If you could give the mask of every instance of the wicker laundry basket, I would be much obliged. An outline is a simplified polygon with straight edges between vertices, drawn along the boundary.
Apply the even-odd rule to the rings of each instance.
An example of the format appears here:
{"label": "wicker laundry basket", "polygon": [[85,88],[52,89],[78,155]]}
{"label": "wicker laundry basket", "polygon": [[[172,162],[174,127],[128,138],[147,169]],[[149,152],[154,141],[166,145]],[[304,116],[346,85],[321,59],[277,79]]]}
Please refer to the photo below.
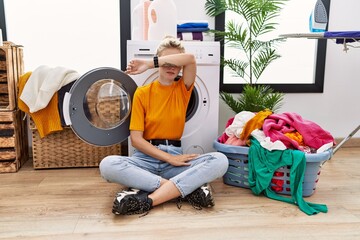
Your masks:
{"label": "wicker laundry basket", "polygon": [[82,167],[96,167],[105,156],[112,155],[121,155],[121,144],[105,147],[100,147],[91,145],[84,142],[77,137],[70,128],[66,128],[62,131],[51,134],[41,139],[39,134],[36,128],[32,128],[32,143],[33,165],[34,169],[59,168]]}
{"label": "wicker laundry basket", "polygon": [[[246,188],[250,188],[248,180],[249,171],[248,166],[248,154],[249,148],[245,147],[222,144],[215,140],[214,143],[214,148],[218,151],[224,153],[228,158],[229,162],[229,166],[227,171],[223,178],[224,183],[229,185]],[[317,183],[319,179],[321,167],[323,163],[331,158],[332,152],[327,150],[326,152],[315,154],[306,154],[306,167],[304,175],[303,188],[303,196],[306,197],[311,196],[315,191]],[[280,194],[291,195],[290,182],[290,166],[285,166],[276,170],[272,179],[271,186],[272,190]]]}
{"label": "wicker laundry basket", "polygon": [[[120,155],[127,151],[119,144],[108,146],[97,146],[91,145],[83,141],[74,133],[70,127],[65,127],[64,130],[50,134],[43,138],[41,138],[32,119],[30,122],[30,128],[32,132],[32,143],[33,165],[34,169],[57,168],[82,167],[96,167],[105,156],[112,155]],[[99,103],[97,107],[91,105],[95,105],[91,100],[89,103],[89,118],[94,126],[102,128],[110,124],[114,124],[119,121],[120,117],[119,112],[119,101],[111,100],[105,102],[107,103]],[[101,116],[98,118],[94,118],[91,116]]]}
{"label": "wicker laundry basket", "polygon": [[[41,139],[33,121],[30,121],[30,128],[32,132],[33,165],[35,169],[52,168],[83,167],[93,167],[98,166],[101,160],[108,155],[127,155],[127,145],[126,143],[109,146],[97,146],[91,145],[81,140],[69,127],[65,127],[62,131],[50,134]],[[88,89],[85,97],[86,105],[85,115],[90,124],[100,129],[110,129],[121,123],[130,115],[127,106],[128,102],[126,98],[122,98],[121,86],[119,86],[110,79],[100,79],[96,82]],[[111,92],[110,89],[115,89],[115,92]],[[106,94],[110,92],[112,94]]]}

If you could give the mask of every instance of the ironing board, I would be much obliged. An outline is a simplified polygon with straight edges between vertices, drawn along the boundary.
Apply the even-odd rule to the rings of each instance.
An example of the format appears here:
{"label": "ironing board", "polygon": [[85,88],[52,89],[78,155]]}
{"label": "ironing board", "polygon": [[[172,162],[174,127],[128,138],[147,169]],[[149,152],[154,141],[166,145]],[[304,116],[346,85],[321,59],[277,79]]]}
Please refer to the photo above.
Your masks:
{"label": "ironing board", "polygon": [[[329,39],[329,40],[333,39],[338,44],[343,44],[344,48],[344,51],[348,51],[350,46],[351,47],[356,48],[360,48],[360,31],[328,31],[324,32],[304,33],[296,33],[284,34],[280,35],[280,37],[287,38],[298,38],[319,39]],[[359,46],[353,45],[355,43],[359,43]]]}
{"label": "ironing board", "polygon": [[[333,40],[338,44],[343,44],[344,48],[342,49],[346,52],[348,51],[350,47],[356,48],[360,48],[360,35],[360,31],[328,31],[324,32],[304,33],[298,33],[284,34],[280,35],[280,37],[287,38],[297,38],[320,39],[328,39]],[[336,153],[337,150],[353,136],[360,130],[360,125],[357,127],[345,138],[334,148],[333,153]]]}

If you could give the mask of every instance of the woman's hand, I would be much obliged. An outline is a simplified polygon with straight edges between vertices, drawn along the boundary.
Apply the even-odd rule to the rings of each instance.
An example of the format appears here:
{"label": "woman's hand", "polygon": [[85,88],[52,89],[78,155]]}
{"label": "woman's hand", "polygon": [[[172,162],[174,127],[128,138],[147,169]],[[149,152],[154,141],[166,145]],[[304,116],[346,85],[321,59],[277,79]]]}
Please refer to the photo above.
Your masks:
{"label": "woman's hand", "polygon": [[191,164],[188,162],[194,159],[200,155],[198,154],[184,154],[182,155],[174,155],[176,156],[171,155],[169,159],[166,161],[170,164],[174,166],[188,166]]}
{"label": "woman's hand", "polygon": [[130,75],[134,75],[142,73],[151,68],[151,61],[144,60],[138,59],[132,59],[127,66],[125,73],[129,74]]}
{"label": "woman's hand", "polygon": [[199,156],[199,154],[190,154],[172,155],[166,152],[159,149],[143,138],[143,131],[130,130],[130,134],[131,142],[133,147],[146,154],[152,157],[168,163],[174,166],[187,166],[192,165],[188,162]]}

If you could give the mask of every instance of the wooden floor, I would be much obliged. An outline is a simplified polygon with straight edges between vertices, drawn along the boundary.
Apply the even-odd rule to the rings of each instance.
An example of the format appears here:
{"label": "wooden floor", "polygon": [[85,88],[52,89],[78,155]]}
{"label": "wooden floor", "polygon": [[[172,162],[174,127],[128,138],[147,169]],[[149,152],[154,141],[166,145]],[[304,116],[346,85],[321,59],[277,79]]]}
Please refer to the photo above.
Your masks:
{"label": "wooden floor", "polygon": [[179,210],[173,201],[154,208],[146,217],[130,216],[114,216],[111,212],[112,203],[114,195],[120,187],[106,182],[100,178],[98,168],[47,170],[33,170],[30,159],[18,173],[0,174],[0,239],[32,239],[40,240],[44,239],[59,240],[93,239],[99,240],[114,239],[274,239],[278,240],[285,239],[317,240],[326,239],[360,239],[360,148],[342,148],[323,166],[316,192],[305,200],[312,202],[327,204],[329,212],[312,216],[308,216],[299,210],[297,206],[253,195],[250,190],[224,185],[221,179],[212,182],[216,204],[215,208],[198,211],[186,204]]}

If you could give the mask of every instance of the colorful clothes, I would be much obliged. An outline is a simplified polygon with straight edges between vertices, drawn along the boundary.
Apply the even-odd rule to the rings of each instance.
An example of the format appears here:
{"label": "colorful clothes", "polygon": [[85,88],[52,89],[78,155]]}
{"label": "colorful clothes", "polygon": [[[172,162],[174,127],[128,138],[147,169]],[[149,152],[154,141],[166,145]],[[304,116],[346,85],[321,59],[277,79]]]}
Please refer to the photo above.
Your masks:
{"label": "colorful clothes", "polygon": [[[317,214],[317,213],[322,212],[326,213],[328,210],[326,205],[307,202],[303,199],[302,192],[303,194],[303,188],[302,184],[304,179],[304,174],[306,166],[306,162],[305,153],[301,151],[288,149],[281,151],[269,151],[261,147],[257,139],[251,138],[251,145],[249,151],[249,185],[252,191],[256,195],[260,195],[262,192],[266,196],[272,199],[297,205],[303,212],[309,215]],[[271,188],[271,181],[276,170],[283,166],[291,166],[290,173],[290,178],[291,198],[276,194]]]}

